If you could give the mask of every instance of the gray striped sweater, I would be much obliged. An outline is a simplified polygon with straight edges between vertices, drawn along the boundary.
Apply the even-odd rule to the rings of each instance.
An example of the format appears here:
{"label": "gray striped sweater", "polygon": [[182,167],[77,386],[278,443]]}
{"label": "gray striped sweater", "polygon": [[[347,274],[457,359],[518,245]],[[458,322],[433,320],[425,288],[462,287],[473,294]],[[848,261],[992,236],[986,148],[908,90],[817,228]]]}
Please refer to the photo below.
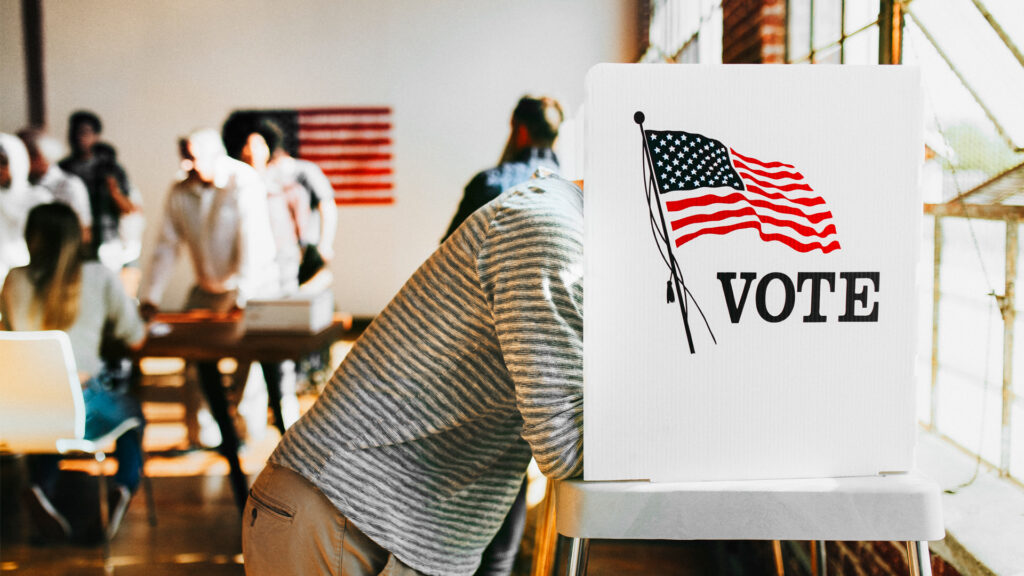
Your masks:
{"label": "gray striped sweater", "polygon": [[582,372],[583,236],[582,191],[567,181],[550,175],[516,186],[473,214],[413,275],[353,347],[314,406],[287,433],[270,460],[307,478],[368,536],[410,566],[429,575],[471,575],[514,500],[532,454],[548,477],[567,478],[582,472]]}

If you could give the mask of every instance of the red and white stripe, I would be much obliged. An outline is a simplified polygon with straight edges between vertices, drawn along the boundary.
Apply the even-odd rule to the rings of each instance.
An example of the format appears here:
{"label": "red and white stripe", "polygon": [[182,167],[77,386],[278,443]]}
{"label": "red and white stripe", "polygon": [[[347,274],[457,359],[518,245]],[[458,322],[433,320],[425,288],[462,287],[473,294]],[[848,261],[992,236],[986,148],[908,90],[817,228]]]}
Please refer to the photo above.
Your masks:
{"label": "red and white stripe", "polygon": [[833,217],[823,198],[815,192],[793,165],[780,162],[765,162],[730,149],[730,161],[740,176],[744,186],[742,191],[731,188],[704,188],[694,191],[662,194],[668,213],[676,247],[704,235],[723,235],[737,230],[752,229],[758,232],[762,240],[780,242],[799,252],[819,251],[827,253],[840,249]]}
{"label": "red and white stripe", "polygon": [[299,157],[317,163],[335,189],[336,204],[390,204],[394,202],[392,120],[390,107],[346,107],[342,108],[308,109],[298,110],[299,132]]}

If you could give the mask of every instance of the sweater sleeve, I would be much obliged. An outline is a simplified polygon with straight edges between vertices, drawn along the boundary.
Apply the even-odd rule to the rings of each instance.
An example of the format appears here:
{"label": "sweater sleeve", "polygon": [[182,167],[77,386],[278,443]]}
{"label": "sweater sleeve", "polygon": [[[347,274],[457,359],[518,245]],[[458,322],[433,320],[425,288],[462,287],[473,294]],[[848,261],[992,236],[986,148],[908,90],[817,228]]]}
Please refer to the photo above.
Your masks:
{"label": "sweater sleeve", "polygon": [[491,301],[496,330],[504,359],[515,386],[516,401],[524,422],[522,435],[529,444],[542,472],[551,478],[567,478],[581,474],[583,463],[583,387],[582,374],[583,342],[582,337],[583,273],[582,214],[556,199],[534,202],[530,195],[543,195],[548,186],[571,186],[561,180],[549,180],[518,188],[495,215],[481,250],[478,264],[483,286]]}
{"label": "sweater sleeve", "polygon": [[174,205],[174,187],[172,187],[165,202],[164,211],[157,242],[152,254],[149,271],[139,291],[140,301],[158,304],[173,274],[178,251],[179,239],[178,231],[174,221],[175,210]]}

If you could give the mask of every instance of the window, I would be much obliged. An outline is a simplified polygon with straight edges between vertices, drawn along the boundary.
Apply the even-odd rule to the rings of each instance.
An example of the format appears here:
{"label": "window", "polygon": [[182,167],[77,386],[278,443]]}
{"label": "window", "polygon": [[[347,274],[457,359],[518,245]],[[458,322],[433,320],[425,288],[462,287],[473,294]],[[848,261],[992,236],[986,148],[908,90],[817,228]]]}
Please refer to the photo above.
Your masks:
{"label": "window", "polygon": [[[906,6],[903,63],[920,66],[925,97],[924,121],[928,146],[923,185],[927,211],[920,276],[922,288],[919,348],[919,416],[922,424],[1017,483],[1024,482],[1024,318],[1020,289],[1024,276],[1019,256],[1024,196],[1024,117],[1018,95],[1024,92],[1024,61],[1018,48],[1024,40],[1024,4],[1010,0],[918,0]],[[950,200],[986,209],[982,212],[949,215]],[[1016,285],[1018,295],[1013,303],[1004,297]]]}
{"label": "window", "polygon": [[700,63],[721,63],[722,45],[722,15],[721,0],[655,0],[652,4],[648,51],[640,60],[644,62]]}
{"label": "window", "polygon": [[866,64],[878,62],[879,46],[879,0],[787,0],[787,28],[786,61],[792,63]]}

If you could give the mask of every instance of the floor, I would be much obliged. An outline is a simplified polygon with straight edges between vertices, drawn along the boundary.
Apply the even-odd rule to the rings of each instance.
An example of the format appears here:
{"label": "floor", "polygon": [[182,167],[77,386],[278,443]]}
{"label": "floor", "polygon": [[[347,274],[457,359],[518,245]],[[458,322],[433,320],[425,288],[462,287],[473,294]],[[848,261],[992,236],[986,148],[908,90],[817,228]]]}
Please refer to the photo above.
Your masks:
{"label": "floor", "polygon": [[[227,465],[213,450],[190,448],[182,404],[162,402],[143,402],[149,424],[146,430],[147,474],[151,479],[158,520],[154,527],[148,524],[145,499],[135,497],[112,545],[107,569],[118,576],[206,575],[240,575],[244,573],[240,541],[240,521],[226,477]],[[0,572],[49,576],[105,574],[101,547],[65,544],[42,546],[29,544],[24,512],[20,510],[18,495],[23,485],[23,464],[19,458],[7,456],[0,460],[2,499],[0,505],[3,521],[0,533]],[[591,548],[588,574],[592,576],[642,574],[686,575],[738,573],[734,570],[722,570],[721,548],[709,543],[635,542],[631,543],[595,542]],[[280,437],[270,426],[260,434],[252,434],[240,455],[243,468],[253,480]],[[537,476],[531,487],[531,511],[522,550],[514,576],[530,575],[537,503],[543,493],[543,477]],[[65,461],[64,468],[95,473],[97,465],[91,461]],[[563,574],[567,546],[559,546],[561,559],[555,573]],[[315,401],[315,394],[300,395],[303,411]],[[335,361],[346,352],[350,342],[331,350]],[[162,401],[165,393],[150,395]]]}

